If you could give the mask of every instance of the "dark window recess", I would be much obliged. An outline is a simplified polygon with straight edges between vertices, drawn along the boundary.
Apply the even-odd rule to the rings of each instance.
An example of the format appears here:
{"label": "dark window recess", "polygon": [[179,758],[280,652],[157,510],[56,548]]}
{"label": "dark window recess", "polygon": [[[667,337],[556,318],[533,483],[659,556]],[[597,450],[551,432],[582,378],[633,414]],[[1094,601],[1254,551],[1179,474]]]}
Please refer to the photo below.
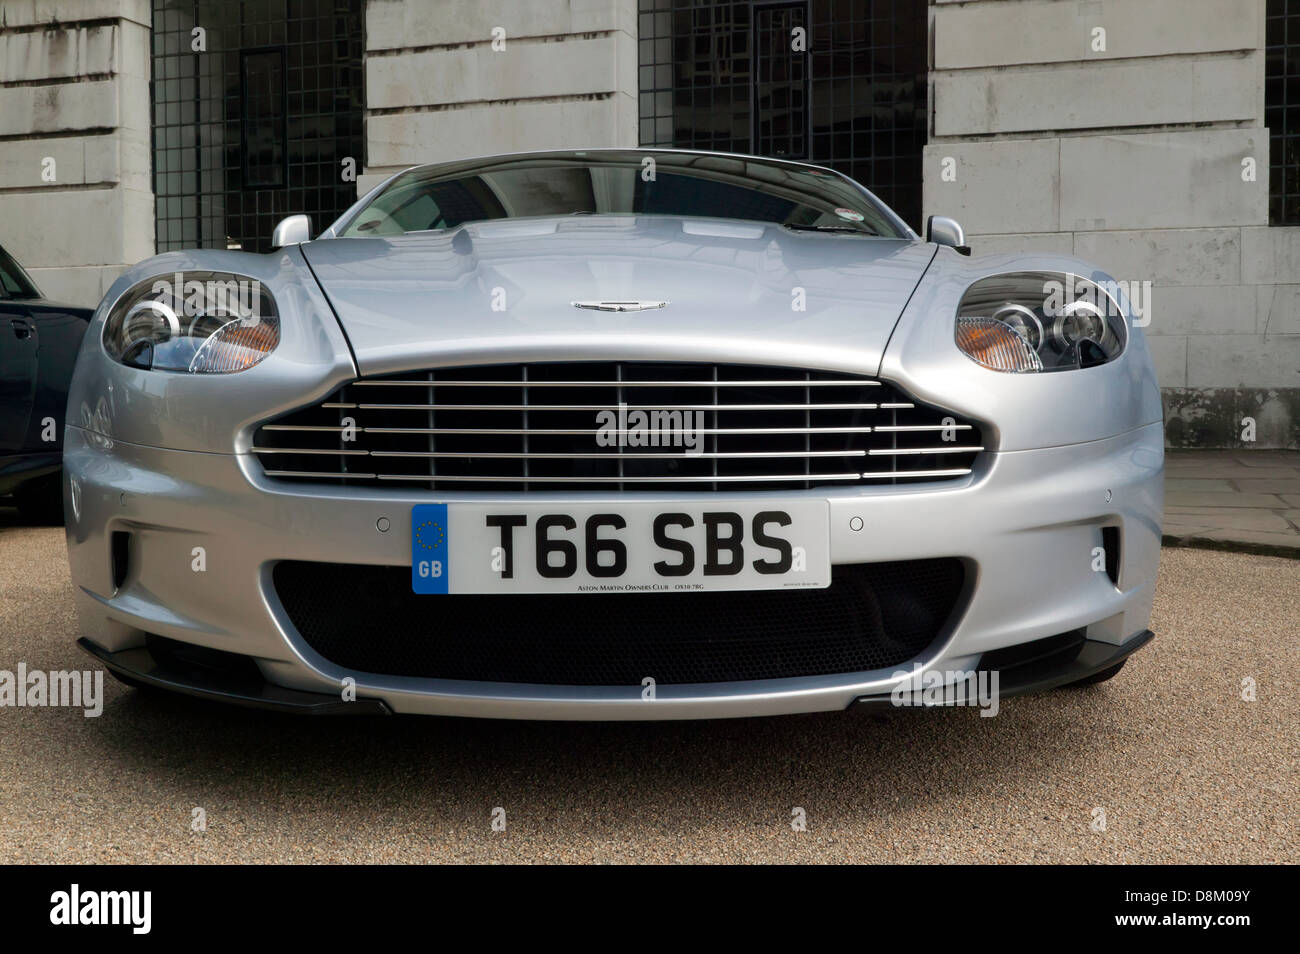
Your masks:
{"label": "dark window recess", "polygon": [[1269,220],[1272,225],[1300,225],[1300,0],[1266,0],[1266,104],[1265,121],[1270,136],[1269,177]]}
{"label": "dark window recess", "polygon": [[283,49],[246,51],[241,52],[242,69],[243,141],[243,185],[249,188],[280,187],[287,181],[285,55]]}
{"label": "dark window recess", "polygon": [[[920,0],[804,0],[798,3],[771,3],[760,0],[638,0],[640,143],[645,146],[676,147],[797,158],[837,169],[867,186],[915,228],[921,225],[922,152],[927,136],[928,5]],[[793,50],[791,32],[797,25],[806,28],[806,53]]]}
{"label": "dark window recess", "polygon": [[[309,214],[315,232],[324,228],[356,200],[355,178],[344,178],[344,159],[356,174],[364,169],[363,0],[241,0],[240,4],[210,0],[153,0],[151,93],[157,250],[204,247],[268,251],[273,227],[284,215]],[[199,26],[204,50],[195,50]]]}
{"label": "dark window recess", "polygon": [[802,159],[807,157],[808,85],[806,41],[807,11],[804,3],[755,8],[755,35],[756,71],[754,94],[754,154],[781,158]]}

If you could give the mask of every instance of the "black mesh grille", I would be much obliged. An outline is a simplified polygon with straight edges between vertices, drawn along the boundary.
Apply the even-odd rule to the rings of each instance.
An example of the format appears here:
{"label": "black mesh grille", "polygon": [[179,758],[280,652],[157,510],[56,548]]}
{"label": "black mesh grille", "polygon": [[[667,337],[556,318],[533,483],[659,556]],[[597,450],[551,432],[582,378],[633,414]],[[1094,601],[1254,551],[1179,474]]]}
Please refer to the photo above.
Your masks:
{"label": "black mesh grille", "polygon": [[[325,481],[346,485],[417,485],[436,490],[767,490],[952,478],[968,474],[982,446],[978,427],[947,412],[918,404],[895,387],[870,378],[797,369],[712,364],[578,362],[459,368],[398,374],[350,382],[323,401],[260,426],[253,447],[268,477],[293,481]],[[636,436],[639,411],[654,425]]]}
{"label": "black mesh grille", "polygon": [[387,675],[530,684],[636,686],[647,676],[664,685],[727,682],[860,672],[900,665],[917,657],[934,641],[954,611],[963,587],[964,569],[960,559],[943,559],[834,566],[832,586],[825,589],[671,594],[493,595],[420,596],[411,592],[410,567],[385,567],[288,561],[277,564],[273,574],[277,595],[302,639],[328,661],[352,671]]}

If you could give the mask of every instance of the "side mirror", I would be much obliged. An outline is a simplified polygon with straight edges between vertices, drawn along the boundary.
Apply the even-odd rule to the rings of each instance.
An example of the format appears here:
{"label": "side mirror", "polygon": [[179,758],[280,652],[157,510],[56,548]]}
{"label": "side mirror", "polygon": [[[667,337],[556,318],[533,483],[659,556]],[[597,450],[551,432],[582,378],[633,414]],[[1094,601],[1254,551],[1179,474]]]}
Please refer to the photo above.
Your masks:
{"label": "side mirror", "polygon": [[311,229],[310,220],[307,215],[300,214],[285,217],[274,228],[271,241],[272,247],[278,248],[290,245],[295,245],[310,241],[311,237]]}
{"label": "side mirror", "polygon": [[958,222],[951,218],[940,216],[932,216],[927,220],[926,233],[926,240],[939,245],[951,247],[961,254],[970,256],[971,252],[970,247],[966,245],[963,228]]}

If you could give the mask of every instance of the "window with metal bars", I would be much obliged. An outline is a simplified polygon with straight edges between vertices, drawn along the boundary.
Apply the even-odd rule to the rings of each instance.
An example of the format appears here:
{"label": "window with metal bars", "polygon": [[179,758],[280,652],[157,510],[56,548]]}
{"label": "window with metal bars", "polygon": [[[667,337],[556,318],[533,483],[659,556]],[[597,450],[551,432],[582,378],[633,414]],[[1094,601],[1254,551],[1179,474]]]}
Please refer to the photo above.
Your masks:
{"label": "window with metal bars", "polygon": [[212,0],[153,0],[152,67],[153,163],[157,251],[200,246],[268,251],[274,223],[287,214],[306,213],[319,231],[356,200],[356,181],[344,178],[343,159],[352,158],[358,173],[364,166],[362,63],[363,49],[363,0],[243,0],[239,4]]}
{"label": "window with metal bars", "polygon": [[807,55],[796,31],[807,31],[807,8],[804,2],[757,7],[754,12],[755,75],[753,109],[755,127],[753,137],[755,154],[781,158],[802,159],[807,157],[807,100],[808,92]]}
{"label": "window with metal bars", "polygon": [[[793,3],[764,0],[639,0],[638,40],[639,44],[640,142],[646,146],[689,148],[803,159],[837,169],[867,186],[915,228],[921,215],[922,155],[927,133],[928,5],[920,0],[799,0]],[[805,52],[794,50],[790,32],[799,25],[807,31]]]}
{"label": "window with metal bars", "polygon": [[1266,106],[1265,119],[1270,138],[1269,181],[1270,198],[1269,219],[1271,225],[1300,225],[1300,0],[1268,0],[1266,10]]}

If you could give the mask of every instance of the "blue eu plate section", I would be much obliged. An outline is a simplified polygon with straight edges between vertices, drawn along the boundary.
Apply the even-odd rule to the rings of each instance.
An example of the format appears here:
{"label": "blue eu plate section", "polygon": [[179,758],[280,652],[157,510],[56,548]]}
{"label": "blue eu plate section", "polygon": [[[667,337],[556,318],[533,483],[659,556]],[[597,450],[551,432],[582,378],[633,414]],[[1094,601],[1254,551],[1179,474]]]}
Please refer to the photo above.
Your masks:
{"label": "blue eu plate section", "polygon": [[413,506],[411,518],[412,560],[412,588],[416,594],[448,594],[448,559],[449,533],[446,504],[426,504]]}

